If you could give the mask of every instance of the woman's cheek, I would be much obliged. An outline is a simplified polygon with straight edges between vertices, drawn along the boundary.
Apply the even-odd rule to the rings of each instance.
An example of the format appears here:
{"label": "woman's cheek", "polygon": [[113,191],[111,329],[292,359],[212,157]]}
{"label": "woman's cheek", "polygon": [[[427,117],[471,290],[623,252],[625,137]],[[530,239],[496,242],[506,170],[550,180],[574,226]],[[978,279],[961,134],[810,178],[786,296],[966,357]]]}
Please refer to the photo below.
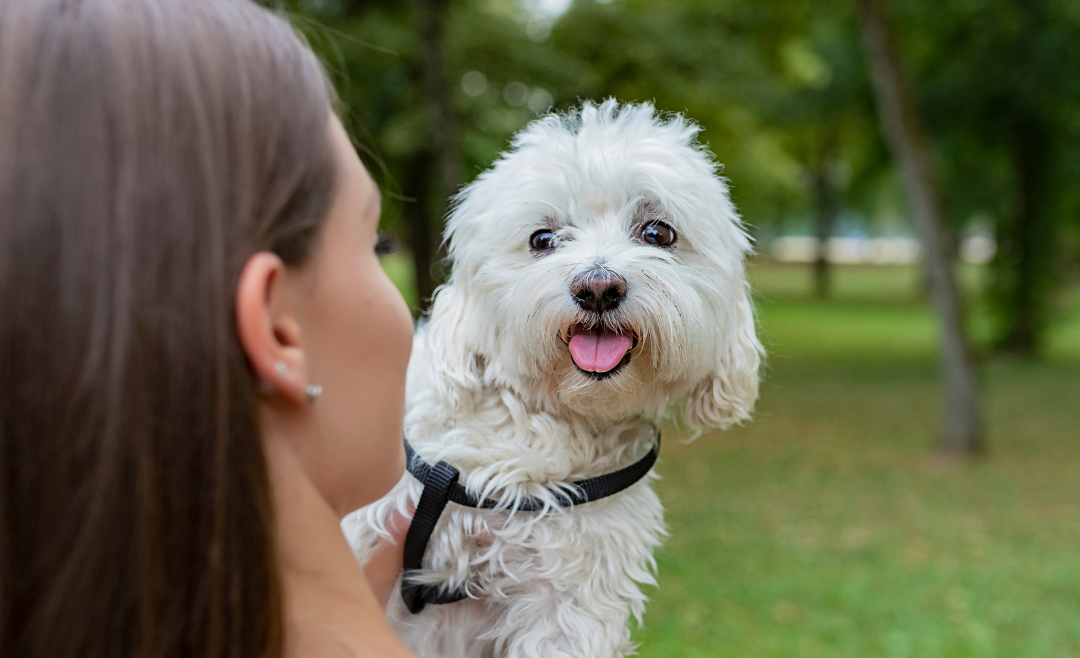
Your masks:
{"label": "woman's cheek", "polygon": [[401,477],[405,466],[405,457],[401,439],[403,426],[406,371],[412,348],[413,327],[411,314],[399,292],[380,267],[368,281],[366,303],[358,309],[358,339],[355,344],[363,353],[358,360],[367,365],[359,375],[363,380],[361,398],[353,408],[359,415],[354,420],[365,445],[355,447],[365,454],[367,464],[364,468],[368,474],[365,490],[356,492],[360,506],[374,501],[389,491]]}

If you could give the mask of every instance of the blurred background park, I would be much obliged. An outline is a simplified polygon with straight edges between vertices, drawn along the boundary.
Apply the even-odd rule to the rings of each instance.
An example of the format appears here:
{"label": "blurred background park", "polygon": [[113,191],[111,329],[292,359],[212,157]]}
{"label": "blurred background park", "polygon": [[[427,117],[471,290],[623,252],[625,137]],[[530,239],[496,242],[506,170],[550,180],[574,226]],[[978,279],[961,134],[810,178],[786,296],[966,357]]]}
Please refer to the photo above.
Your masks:
{"label": "blurred background park", "polygon": [[[438,246],[447,197],[490,164],[515,132],[539,114],[570,109],[586,98],[654,102],[662,111],[683,112],[701,125],[758,247],[749,269],[768,357],[757,418],[742,428],[664,445],[659,488],[669,512],[671,536],[659,557],[659,583],[637,638],[642,656],[1080,657],[1080,3],[1075,0],[417,0],[288,0],[284,8],[322,56],[334,78],[350,128],[384,194],[384,224],[403,248],[383,263],[418,315],[447,269]],[[943,335],[950,319],[928,270],[927,230],[934,230],[960,296],[958,320],[978,396],[977,432],[957,449],[943,450]],[[909,143],[925,158],[937,229],[918,220],[901,137],[889,129],[887,88],[876,65],[867,7],[887,32],[891,62],[899,71]]]}

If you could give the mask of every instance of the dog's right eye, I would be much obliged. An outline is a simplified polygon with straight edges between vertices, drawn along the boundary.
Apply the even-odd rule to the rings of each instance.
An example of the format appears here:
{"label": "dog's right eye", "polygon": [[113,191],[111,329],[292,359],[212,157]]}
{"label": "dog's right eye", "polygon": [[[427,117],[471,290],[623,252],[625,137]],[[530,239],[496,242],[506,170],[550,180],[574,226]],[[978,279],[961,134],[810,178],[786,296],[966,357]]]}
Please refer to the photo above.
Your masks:
{"label": "dog's right eye", "polygon": [[642,227],[640,234],[641,240],[646,243],[660,247],[669,247],[673,245],[677,238],[675,231],[669,226],[663,222],[659,221],[651,221]]}
{"label": "dog's right eye", "polygon": [[530,246],[533,251],[540,252],[547,252],[553,250],[556,245],[556,237],[554,232],[545,229],[534,232],[530,238]]}

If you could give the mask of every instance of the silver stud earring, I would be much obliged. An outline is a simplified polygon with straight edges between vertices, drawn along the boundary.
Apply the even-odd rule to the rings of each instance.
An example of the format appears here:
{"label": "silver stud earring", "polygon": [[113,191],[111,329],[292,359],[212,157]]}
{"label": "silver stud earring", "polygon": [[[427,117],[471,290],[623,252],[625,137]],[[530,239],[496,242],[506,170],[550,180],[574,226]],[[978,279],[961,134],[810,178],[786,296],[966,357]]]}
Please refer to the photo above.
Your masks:
{"label": "silver stud earring", "polygon": [[279,360],[274,363],[274,369],[279,375],[286,376],[288,375],[288,367],[283,361]]}
{"label": "silver stud earring", "polygon": [[321,396],[323,389],[321,385],[308,385],[305,390],[308,404],[314,404],[317,399]]}

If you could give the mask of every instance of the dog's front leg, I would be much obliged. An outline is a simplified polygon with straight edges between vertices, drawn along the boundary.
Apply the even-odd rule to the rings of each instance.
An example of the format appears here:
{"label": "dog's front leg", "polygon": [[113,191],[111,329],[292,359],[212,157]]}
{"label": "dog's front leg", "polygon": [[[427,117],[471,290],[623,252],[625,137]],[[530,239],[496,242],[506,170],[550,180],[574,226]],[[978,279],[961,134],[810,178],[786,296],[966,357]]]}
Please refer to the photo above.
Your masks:
{"label": "dog's front leg", "polygon": [[525,535],[511,533],[512,524],[506,523],[486,556],[491,568],[478,564],[480,590],[490,603],[493,621],[485,636],[495,641],[495,655],[507,658],[622,658],[634,649],[630,637],[630,618],[641,619],[646,599],[641,586],[655,584],[653,555],[663,533],[662,507],[656,494],[643,482],[614,497],[519,526]]}
{"label": "dog's front leg", "polygon": [[621,658],[633,651],[629,628],[630,606],[611,597],[610,593],[586,591],[592,586],[587,580],[581,586],[558,592],[550,581],[537,581],[521,587],[505,600],[495,623],[485,635],[494,639],[495,655],[504,658]]}

